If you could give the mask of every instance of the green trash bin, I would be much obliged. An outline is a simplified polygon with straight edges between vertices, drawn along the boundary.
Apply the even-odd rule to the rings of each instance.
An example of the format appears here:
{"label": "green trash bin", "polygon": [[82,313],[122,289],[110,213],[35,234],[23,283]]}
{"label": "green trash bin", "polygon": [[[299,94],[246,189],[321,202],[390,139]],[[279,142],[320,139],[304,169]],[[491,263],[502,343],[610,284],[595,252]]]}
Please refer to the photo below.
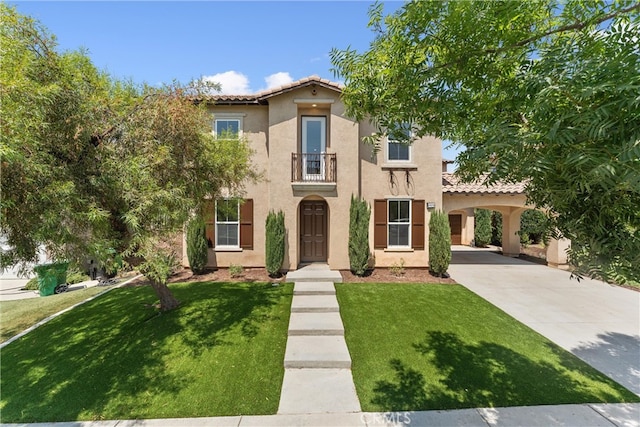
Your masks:
{"label": "green trash bin", "polygon": [[40,296],[46,296],[53,295],[57,286],[66,283],[66,279],[68,266],[68,262],[58,262],[56,263],[45,264],[34,267],[34,270],[37,274],[38,278],[38,284]]}

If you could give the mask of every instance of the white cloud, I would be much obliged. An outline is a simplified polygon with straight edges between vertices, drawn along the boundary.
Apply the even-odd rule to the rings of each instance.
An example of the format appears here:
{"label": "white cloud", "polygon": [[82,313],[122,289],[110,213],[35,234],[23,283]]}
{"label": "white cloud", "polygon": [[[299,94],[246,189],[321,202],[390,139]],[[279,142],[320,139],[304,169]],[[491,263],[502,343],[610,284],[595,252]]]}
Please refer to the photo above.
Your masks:
{"label": "white cloud", "polygon": [[282,86],[293,82],[293,79],[288,72],[279,72],[265,77],[265,81],[267,85],[267,89],[270,89]]}
{"label": "white cloud", "polygon": [[249,80],[246,75],[235,71],[225,71],[227,72],[220,73],[210,76],[205,76],[201,79],[205,81],[217,83],[221,85],[221,94],[230,94],[235,95],[250,94],[251,92],[249,84]]}
{"label": "white cloud", "polygon": [[[201,77],[203,81],[217,83],[221,85],[221,91],[216,93],[230,95],[242,95],[255,93],[250,86],[250,82],[247,76],[239,72],[231,70],[213,75]],[[293,82],[293,79],[288,72],[277,72],[264,78],[267,87],[262,90],[275,88]]]}

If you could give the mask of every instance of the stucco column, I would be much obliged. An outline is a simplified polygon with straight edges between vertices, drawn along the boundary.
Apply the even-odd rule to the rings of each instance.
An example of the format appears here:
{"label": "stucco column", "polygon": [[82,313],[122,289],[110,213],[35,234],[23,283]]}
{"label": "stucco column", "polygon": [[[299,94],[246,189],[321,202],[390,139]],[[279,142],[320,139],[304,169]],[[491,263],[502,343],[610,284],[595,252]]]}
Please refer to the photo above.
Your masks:
{"label": "stucco column", "polygon": [[557,239],[551,238],[549,242],[546,253],[546,257],[548,265],[555,267],[560,267],[567,264],[568,259],[567,255],[567,251],[570,246],[570,240],[565,238]]}
{"label": "stucco column", "polygon": [[504,255],[512,257],[518,257],[520,254],[520,237],[517,233],[520,229],[520,224],[521,214],[526,209],[520,208],[511,208],[508,211],[503,209],[502,232],[502,251]]}
{"label": "stucco column", "polygon": [[464,214],[462,219],[463,223],[462,232],[462,245],[470,245],[474,238],[474,208],[468,208],[463,210]]}

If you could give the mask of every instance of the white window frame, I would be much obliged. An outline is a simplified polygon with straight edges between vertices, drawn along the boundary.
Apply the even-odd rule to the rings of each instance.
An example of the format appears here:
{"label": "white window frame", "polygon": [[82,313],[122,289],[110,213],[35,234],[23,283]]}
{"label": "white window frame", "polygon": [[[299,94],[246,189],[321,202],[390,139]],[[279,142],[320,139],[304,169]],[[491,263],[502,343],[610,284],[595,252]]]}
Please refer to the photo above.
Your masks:
{"label": "white window frame", "polygon": [[[387,140],[385,146],[385,161],[388,163],[410,163],[412,160],[412,150],[413,144],[407,144],[408,154],[408,159],[390,159],[390,144],[400,144],[402,143],[390,139],[387,135]],[[413,137],[413,130],[410,130],[410,137]]]}
{"label": "white window frame", "polygon": [[[239,200],[235,199],[222,199],[220,200],[216,200],[215,207],[215,236],[214,249],[240,249],[240,204]],[[218,205],[219,201],[235,201],[237,204],[237,221],[218,221]],[[218,240],[221,235],[219,231],[218,225],[235,225],[237,226],[236,230],[237,236],[237,245],[220,245]]]}
{"label": "white window frame", "polygon": [[[412,235],[412,199],[402,198],[394,198],[390,199],[387,199],[387,216],[386,220],[387,224],[387,247],[390,248],[404,248],[402,249],[412,248],[411,233]],[[391,202],[404,202],[408,203],[409,221],[407,222],[390,222],[391,208]],[[390,241],[391,233],[391,225],[406,225],[408,228],[408,239],[406,245],[392,245]]]}
{"label": "white window frame", "polygon": [[242,114],[218,113],[214,114],[213,127],[213,132],[214,136],[218,137],[218,127],[217,125],[218,121],[238,121],[238,139],[242,138],[243,134],[243,119],[244,115]]}
{"label": "white window frame", "polygon": [[[301,120],[302,128],[302,138],[301,147],[303,156],[303,176],[306,181],[324,181],[326,168],[325,161],[325,155],[327,151],[327,137],[326,133],[327,127],[327,116],[302,116]],[[307,143],[307,124],[310,122],[320,122],[321,126],[320,130],[321,134],[320,136],[322,145],[320,153],[309,153]],[[319,166],[319,174],[314,174],[308,173],[308,162],[311,162],[315,160],[310,160],[309,156],[315,154],[319,156],[317,161]]]}

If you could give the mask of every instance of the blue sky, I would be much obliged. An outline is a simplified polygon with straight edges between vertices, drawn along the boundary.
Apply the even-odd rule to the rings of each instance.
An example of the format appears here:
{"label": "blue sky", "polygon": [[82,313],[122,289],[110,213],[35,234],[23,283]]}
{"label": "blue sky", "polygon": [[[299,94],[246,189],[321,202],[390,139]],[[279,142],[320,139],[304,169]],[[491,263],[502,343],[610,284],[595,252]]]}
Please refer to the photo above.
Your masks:
{"label": "blue sky", "polygon": [[[344,49],[350,47],[360,51],[366,50],[374,35],[367,26],[370,1],[208,1],[186,2],[87,2],[12,2],[21,13],[39,20],[58,40],[60,50],[86,49],[94,64],[117,78],[127,78],[139,83],[158,84],[175,80],[185,83],[193,79],[206,78],[221,83],[224,93],[252,93],[312,75],[337,81],[331,70],[329,53],[332,48]],[[388,14],[400,6],[402,2],[386,1],[385,10]],[[443,156],[453,159],[455,152],[446,151]]]}

